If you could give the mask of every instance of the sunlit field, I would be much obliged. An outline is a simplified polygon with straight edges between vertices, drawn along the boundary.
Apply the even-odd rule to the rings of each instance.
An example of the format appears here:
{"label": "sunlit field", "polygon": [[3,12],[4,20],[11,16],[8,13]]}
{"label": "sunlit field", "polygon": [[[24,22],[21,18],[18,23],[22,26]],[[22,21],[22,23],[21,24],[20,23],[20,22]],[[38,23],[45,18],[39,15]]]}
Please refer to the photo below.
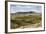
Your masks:
{"label": "sunlit field", "polygon": [[30,28],[28,27],[32,28],[36,28],[41,27],[42,15],[40,14],[36,14],[38,13],[34,14],[36,13],[32,14],[34,13],[30,14],[20,14],[12,15],[11,18],[11,29],[22,28]]}

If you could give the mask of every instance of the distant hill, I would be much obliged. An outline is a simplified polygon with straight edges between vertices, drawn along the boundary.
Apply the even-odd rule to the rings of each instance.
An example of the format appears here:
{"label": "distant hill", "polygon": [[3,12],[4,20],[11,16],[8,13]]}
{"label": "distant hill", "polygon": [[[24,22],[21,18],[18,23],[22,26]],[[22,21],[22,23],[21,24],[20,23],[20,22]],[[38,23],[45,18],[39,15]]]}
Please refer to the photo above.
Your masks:
{"label": "distant hill", "polygon": [[41,13],[37,13],[33,11],[28,12],[30,11],[26,12],[21,12],[11,13],[11,16],[18,14],[33,14],[31,13],[35,14],[33,13],[38,14],[39,14]]}
{"label": "distant hill", "polygon": [[11,15],[18,14],[27,14],[30,13],[28,14],[34,13],[36,12],[31,11],[29,12],[21,12],[11,13]]}
{"label": "distant hill", "polygon": [[15,14],[29,14],[27,13],[31,14],[32,13],[36,13],[32,11],[28,12],[18,12]]}

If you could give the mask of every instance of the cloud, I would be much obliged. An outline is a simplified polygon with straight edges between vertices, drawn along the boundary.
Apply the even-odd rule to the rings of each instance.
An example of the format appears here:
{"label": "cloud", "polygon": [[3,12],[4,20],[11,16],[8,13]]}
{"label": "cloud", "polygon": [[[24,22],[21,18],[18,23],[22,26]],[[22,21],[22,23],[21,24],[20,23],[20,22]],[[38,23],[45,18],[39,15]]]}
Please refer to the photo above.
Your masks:
{"label": "cloud", "polygon": [[18,11],[22,12],[29,11],[33,11],[40,12],[42,7],[41,6],[31,5],[15,5],[11,4],[10,7],[11,12],[20,12]]}

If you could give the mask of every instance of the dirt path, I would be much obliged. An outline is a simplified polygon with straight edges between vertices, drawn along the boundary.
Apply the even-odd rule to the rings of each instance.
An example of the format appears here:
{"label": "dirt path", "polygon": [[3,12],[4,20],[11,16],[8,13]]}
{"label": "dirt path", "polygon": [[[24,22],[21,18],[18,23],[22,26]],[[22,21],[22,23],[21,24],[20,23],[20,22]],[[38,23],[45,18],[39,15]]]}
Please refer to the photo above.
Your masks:
{"label": "dirt path", "polygon": [[20,29],[29,28],[35,28],[40,27],[40,24],[38,23],[34,24],[32,24],[31,26],[31,24],[24,26],[19,27]]}

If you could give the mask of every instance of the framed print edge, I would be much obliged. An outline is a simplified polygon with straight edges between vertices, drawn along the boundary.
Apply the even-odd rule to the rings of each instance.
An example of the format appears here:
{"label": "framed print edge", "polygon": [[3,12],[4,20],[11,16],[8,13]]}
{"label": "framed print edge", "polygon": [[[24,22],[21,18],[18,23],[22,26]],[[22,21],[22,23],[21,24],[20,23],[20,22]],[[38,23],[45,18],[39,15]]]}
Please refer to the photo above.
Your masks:
{"label": "framed print edge", "polygon": [[[30,32],[40,32],[45,31],[45,3],[39,2],[33,2],[21,1],[5,1],[5,33],[19,33]],[[44,12],[44,28],[43,26],[44,30],[40,30],[34,31],[26,31],[14,32],[8,32],[8,2],[15,2],[26,3],[32,3],[36,4],[34,3],[38,4],[36,3],[40,4],[44,4],[44,10],[43,8]]]}
{"label": "framed print edge", "polygon": [[[8,13],[7,13],[8,11],[7,11],[7,1],[5,1],[5,33],[8,33],[8,29],[7,28],[8,28],[8,22],[7,19],[8,17],[7,16],[8,16]],[[6,11],[7,11],[7,12]]]}

